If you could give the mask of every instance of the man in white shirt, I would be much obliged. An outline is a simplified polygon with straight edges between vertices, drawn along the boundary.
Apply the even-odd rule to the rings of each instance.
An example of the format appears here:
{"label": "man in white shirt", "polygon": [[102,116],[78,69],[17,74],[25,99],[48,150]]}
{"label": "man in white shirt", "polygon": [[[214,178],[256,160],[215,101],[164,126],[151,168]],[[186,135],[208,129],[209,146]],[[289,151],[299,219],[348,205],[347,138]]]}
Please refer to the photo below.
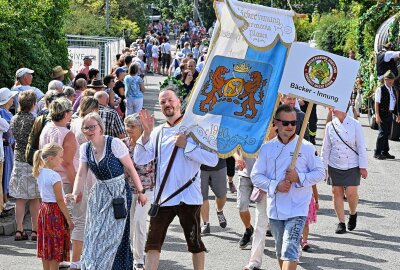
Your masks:
{"label": "man in white shirt", "polygon": [[378,78],[382,82],[385,73],[389,70],[391,70],[395,76],[395,77],[398,76],[397,61],[399,60],[400,56],[400,51],[394,51],[394,49],[393,44],[389,42],[388,44],[383,45],[383,50],[378,53],[376,59],[376,66]]}
{"label": "man in white shirt", "polygon": [[[35,93],[37,98],[37,102],[38,102],[44,97],[44,93],[42,91],[35,87],[31,86],[32,83],[34,70],[32,70],[28,68],[21,68],[16,71],[16,80],[17,80],[19,84],[18,85],[14,85],[11,90],[21,92],[29,90],[33,90]],[[18,95],[14,95],[14,105],[15,113],[18,112]],[[35,112],[36,114],[36,109]]]}
{"label": "man in white shirt", "polygon": [[389,143],[388,141],[391,130],[392,122],[392,115],[395,109],[396,99],[393,87],[395,78],[395,76],[392,71],[388,70],[383,76],[384,80],[384,84],[377,88],[375,95],[375,108],[376,122],[379,127],[379,131],[377,139],[375,152],[374,157],[381,160],[388,159],[394,159],[395,157],[389,153]]}
{"label": "man in white shirt", "polygon": [[302,142],[294,170],[289,168],[299,137],[295,135],[296,127],[296,114],[293,108],[288,105],[282,105],[278,107],[275,116],[274,123],[277,128],[278,135],[273,139],[261,147],[258,157],[251,173],[251,178],[254,185],[268,193],[267,202],[267,208],[271,230],[275,240],[276,255],[281,269],[288,270],[296,269],[299,257],[299,249],[301,237],[309,209],[309,205],[312,194],[312,186],[325,178],[325,172],[322,161],[319,157],[315,156],[315,147],[310,143],[304,140]]}
{"label": "man in white shirt", "polygon": [[[202,149],[195,141],[180,130],[181,126],[180,122],[182,118],[180,100],[173,86],[169,86],[160,92],[159,101],[162,112],[168,121],[154,129],[154,115],[150,116],[147,110],[142,110],[140,117],[144,132],[137,142],[134,153],[134,160],[136,164],[143,165],[155,159],[156,164],[155,195],[158,193],[174,148],[177,147],[176,155],[159,201],[155,202],[161,204],[157,214],[150,219],[150,227],[145,249],[147,253],[145,269],[154,270],[158,269],[161,249],[170,223],[178,216],[183,229],[188,246],[188,250],[192,253],[193,269],[198,270],[204,270],[205,248],[200,235],[201,228],[200,223],[200,209],[203,202],[200,185],[200,168],[201,164],[213,167],[219,162],[217,154]],[[189,180],[194,180],[194,182],[167,202],[161,203],[183,185],[187,184]]]}
{"label": "man in white shirt", "polygon": [[136,58],[135,56],[132,60],[132,63],[134,63],[138,65],[139,69],[139,75],[143,78],[144,75],[146,71],[145,62],[144,64],[143,58],[145,54],[143,50],[139,49],[136,54]]}
{"label": "man in white shirt", "polygon": [[171,59],[171,46],[168,38],[165,38],[165,42],[163,43],[161,48],[162,58],[162,74],[166,76],[168,75],[169,67],[170,69]]}

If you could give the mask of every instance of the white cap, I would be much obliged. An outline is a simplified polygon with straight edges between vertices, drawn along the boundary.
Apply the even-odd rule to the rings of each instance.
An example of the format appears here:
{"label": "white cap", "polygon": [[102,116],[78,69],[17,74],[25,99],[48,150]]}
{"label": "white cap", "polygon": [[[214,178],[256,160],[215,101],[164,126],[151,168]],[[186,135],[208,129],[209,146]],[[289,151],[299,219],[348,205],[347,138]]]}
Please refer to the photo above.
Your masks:
{"label": "white cap", "polygon": [[31,74],[34,73],[34,70],[33,70],[26,68],[21,68],[16,71],[16,76],[17,78],[21,78],[23,76],[27,73]]}
{"label": "white cap", "polygon": [[137,56],[141,56],[145,55],[144,51],[141,49],[140,48],[137,52]]}
{"label": "white cap", "polygon": [[1,88],[0,91],[0,105],[4,105],[5,104],[12,98],[19,93],[17,92],[19,91],[11,91],[10,89],[6,88]]}

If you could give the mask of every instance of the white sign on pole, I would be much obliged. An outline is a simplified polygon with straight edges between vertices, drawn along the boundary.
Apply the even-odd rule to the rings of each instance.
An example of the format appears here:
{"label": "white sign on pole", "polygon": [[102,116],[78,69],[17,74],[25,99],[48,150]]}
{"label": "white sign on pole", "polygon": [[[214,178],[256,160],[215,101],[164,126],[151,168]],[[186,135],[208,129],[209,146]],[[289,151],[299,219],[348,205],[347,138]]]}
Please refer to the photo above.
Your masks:
{"label": "white sign on pole", "polygon": [[80,47],[70,46],[72,47],[68,47],[68,51],[69,57],[73,62],[73,66],[72,70],[76,72],[83,63],[83,60],[84,56],[88,55],[92,57],[92,63],[91,68],[94,68],[101,70],[99,62],[100,60],[100,49],[95,47]]}
{"label": "white sign on pole", "polygon": [[292,44],[282,77],[279,90],[283,94],[290,94],[315,103],[335,108],[341,111],[346,111],[352,90],[355,82],[359,67],[359,62],[348,58],[343,57],[320,50],[295,42]]}

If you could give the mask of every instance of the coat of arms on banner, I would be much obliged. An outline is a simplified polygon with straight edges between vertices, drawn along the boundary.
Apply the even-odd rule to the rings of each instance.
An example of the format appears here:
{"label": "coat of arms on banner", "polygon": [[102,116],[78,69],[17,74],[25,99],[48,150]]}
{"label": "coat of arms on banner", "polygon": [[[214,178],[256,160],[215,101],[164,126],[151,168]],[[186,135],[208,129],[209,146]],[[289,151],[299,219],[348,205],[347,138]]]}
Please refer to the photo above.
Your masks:
{"label": "coat of arms on banner", "polygon": [[294,12],[276,9],[233,0],[224,0],[224,2],[215,2],[215,8],[218,19],[211,42],[207,60],[192,90],[182,123],[182,131],[188,131],[203,146],[217,151],[221,157],[227,157],[240,147],[246,155],[255,155],[263,142],[270,124],[276,103],[279,86],[286,60],[288,49],[295,38],[295,32],[293,18]]}
{"label": "coat of arms on banner", "polygon": [[265,63],[225,57],[219,56],[215,56],[211,64],[210,69],[198,95],[193,108],[193,112],[198,115],[203,115],[210,113],[217,115],[223,115],[232,118],[231,121],[238,120],[243,120],[253,122],[258,121],[268,86],[268,83],[271,76],[272,69],[271,65]]}

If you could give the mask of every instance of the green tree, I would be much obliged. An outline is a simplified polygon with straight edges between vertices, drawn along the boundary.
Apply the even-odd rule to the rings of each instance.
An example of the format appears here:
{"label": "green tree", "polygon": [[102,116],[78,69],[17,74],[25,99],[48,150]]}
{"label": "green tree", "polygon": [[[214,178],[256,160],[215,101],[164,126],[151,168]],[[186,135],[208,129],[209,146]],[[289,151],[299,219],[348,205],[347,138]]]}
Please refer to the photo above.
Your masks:
{"label": "green tree", "polygon": [[35,70],[33,85],[43,90],[47,90],[47,85],[50,80],[49,74],[54,66],[60,65],[67,69],[68,59],[68,53],[65,35],[62,29],[69,6],[69,0],[0,0],[0,65],[0,85],[10,87],[14,84],[15,72],[18,68],[24,67],[28,67]]}

